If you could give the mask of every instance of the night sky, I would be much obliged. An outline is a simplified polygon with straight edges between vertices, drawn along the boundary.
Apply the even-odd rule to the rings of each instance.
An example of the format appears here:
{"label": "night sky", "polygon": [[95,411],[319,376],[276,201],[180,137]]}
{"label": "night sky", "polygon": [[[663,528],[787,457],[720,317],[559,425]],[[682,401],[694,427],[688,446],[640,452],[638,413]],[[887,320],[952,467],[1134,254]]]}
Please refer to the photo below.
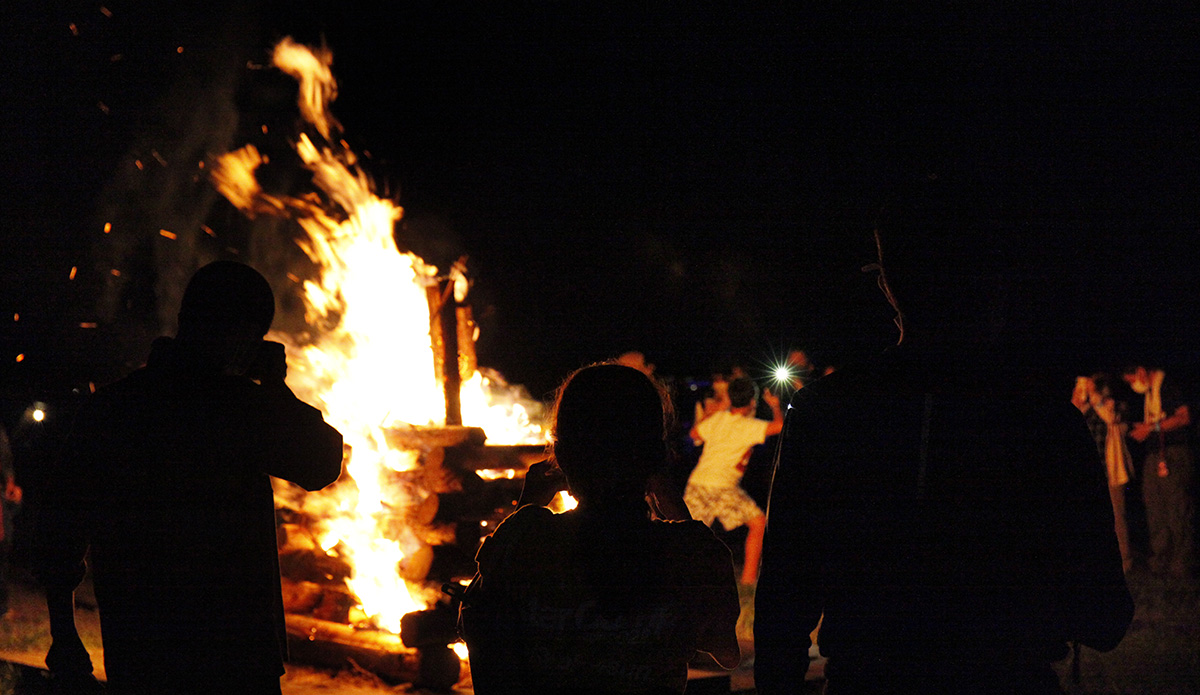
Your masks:
{"label": "night sky", "polygon": [[[440,267],[465,254],[475,285],[471,299],[481,327],[480,360],[542,397],[572,368],[635,348],[673,376],[703,376],[727,358],[756,367],[792,347],[806,347],[828,362],[846,363],[893,340],[885,304],[860,267],[871,259],[870,231],[880,209],[925,180],[964,181],[1003,201],[1015,221],[1004,232],[1039,291],[1031,324],[1063,369],[1083,372],[1144,358],[1189,367],[1200,337],[1196,263],[1200,181],[1200,21],[1187,3],[1147,10],[1138,3],[1099,2],[1080,9],[975,10],[954,2],[903,10],[711,6],[656,10],[595,3],[323,3],[293,14],[281,3],[18,2],[4,5],[2,191],[0,375],[8,389],[43,389],[118,376],[140,361],[196,259],[262,253],[247,225],[194,174],[202,154],[250,141],[265,123],[284,133],[295,118],[291,82],[267,70],[250,70],[283,35],[331,48],[340,91],[333,109],[365,167],[407,211],[397,240]],[[163,227],[181,230],[175,243],[158,235]],[[108,236],[101,228],[107,218],[121,221]]]}

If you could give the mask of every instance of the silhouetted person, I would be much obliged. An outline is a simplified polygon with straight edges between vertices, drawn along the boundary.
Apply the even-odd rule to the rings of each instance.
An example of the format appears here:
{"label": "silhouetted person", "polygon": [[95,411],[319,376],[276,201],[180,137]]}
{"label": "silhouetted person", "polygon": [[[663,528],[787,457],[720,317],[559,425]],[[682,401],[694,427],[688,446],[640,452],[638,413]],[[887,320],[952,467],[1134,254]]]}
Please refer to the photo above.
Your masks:
{"label": "silhouetted person", "polygon": [[316,409],[298,400],[284,383],[286,367],[282,345],[262,340],[274,316],[274,299],[266,279],[246,265],[217,261],[198,270],[184,292],[176,338],[157,338],[144,368],[97,392],[81,410],[55,471],[36,525],[39,554],[37,569],[50,605],[53,642],[46,660],[51,671],[63,680],[86,678],[92,670],[73,623],[72,592],[83,576],[85,553],[90,563],[101,620],[105,664],[110,692],[162,695],[172,693],[279,693],[286,648],[270,474],[314,491],[336,480],[341,471],[342,439]]}
{"label": "silhouetted person", "polygon": [[903,341],[873,360],[843,368],[798,392],[793,400],[770,501],[762,573],[755,598],[756,691],[764,695],[794,692],[808,668],[809,635],[823,615],[817,642],[825,657],[826,693],[1056,693],[1061,689],[1051,663],[1066,656],[1071,639],[1103,651],[1117,646],[1131,621],[1133,605],[1124,580],[1103,469],[1083,418],[1061,394],[1035,387],[1001,344],[1011,281],[1002,235],[988,225],[973,224],[975,210],[941,209],[936,194],[930,203],[922,198],[882,222],[881,286],[897,305]]}
{"label": "silhouetted person", "polygon": [[1143,461],[1141,485],[1146,514],[1150,551],[1149,563],[1152,571],[1174,580],[1187,580],[1197,571],[1193,530],[1194,502],[1192,453],[1189,446],[1190,410],[1179,388],[1162,370],[1136,365],[1125,369],[1122,377],[1139,397],[1133,405],[1134,420],[1129,437],[1142,445]]}
{"label": "silhouetted person", "polygon": [[[641,371],[614,363],[584,368],[571,375],[558,393],[553,422],[553,454],[579,504],[576,509],[557,515],[539,504],[526,504],[504,521],[478,551],[478,574],[465,594],[460,627],[469,648],[474,690],[481,695],[529,693],[683,693],[688,662],[698,650],[710,653],[723,667],[732,668],[740,661],[735,629],[739,607],[729,551],[702,523],[653,521],[647,499],[652,477],[665,466],[665,393]],[[527,489],[524,498],[548,500],[549,496]]]}

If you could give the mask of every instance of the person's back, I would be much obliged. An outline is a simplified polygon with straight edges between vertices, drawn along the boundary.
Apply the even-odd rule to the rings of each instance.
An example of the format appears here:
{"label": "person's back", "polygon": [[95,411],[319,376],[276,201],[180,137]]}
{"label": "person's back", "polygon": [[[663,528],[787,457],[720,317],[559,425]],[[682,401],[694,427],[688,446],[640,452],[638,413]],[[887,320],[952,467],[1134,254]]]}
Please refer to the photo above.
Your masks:
{"label": "person's back", "polygon": [[1058,686],[1048,664],[1066,655],[1066,639],[1077,639],[1102,650],[1114,647],[1124,634],[1132,608],[1124,584],[1102,477],[1089,434],[1071,405],[1007,384],[1012,376],[1001,371],[946,372],[924,356],[899,349],[865,368],[843,370],[796,395],[795,427],[789,431],[772,495],[766,557],[786,554],[792,567],[764,569],[756,599],[759,606],[756,634],[761,692],[778,692],[783,674],[807,669],[807,640],[795,640],[796,624],[814,627],[823,611],[819,640],[831,686],[849,687],[849,692],[873,692],[882,683],[897,690],[907,684],[950,692],[989,692],[1017,685],[1051,693]]}
{"label": "person's back", "polygon": [[[185,336],[157,339],[146,367],[97,393],[81,410],[54,474],[54,486],[38,527],[42,554],[38,568],[50,600],[73,588],[82,572],[82,551],[88,548],[101,620],[106,671],[112,691],[139,693],[211,692],[227,687],[243,692],[278,692],[285,647],[270,473],[315,490],[335,480],[340,472],[341,438],[315,409],[297,400],[283,384],[282,350],[269,356],[274,374],[230,373],[208,348]],[[53,671],[87,669],[79,654],[68,655],[73,634],[60,641],[64,628],[52,609],[52,630],[58,633],[47,660]]]}
{"label": "person's back", "polygon": [[651,520],[646,500],[650,478],[664,463],[663,395],[642,372],[616,365],[598,365],[578,371],[564,384],[555,411],[555,455],[580,506],[559,516],[530,503],[507,518],[478,551],[478,575],[464,595],[460,627],[469,648],[473,682],[479,695],[530,693],[680,693],[684,691],[688,661],[698,649],[712,653],[719,663],[731,668],[740,658],[734,630],[739,608],[729,551],[703,524],[695,521],[668,522]]}

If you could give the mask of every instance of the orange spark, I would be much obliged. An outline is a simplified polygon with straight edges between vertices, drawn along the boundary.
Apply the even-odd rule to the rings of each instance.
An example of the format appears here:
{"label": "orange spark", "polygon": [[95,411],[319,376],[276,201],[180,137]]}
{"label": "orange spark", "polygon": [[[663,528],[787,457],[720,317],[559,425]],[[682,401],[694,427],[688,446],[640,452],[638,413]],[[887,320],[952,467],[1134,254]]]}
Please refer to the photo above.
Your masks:
{"label": "orange spark", "polygon": [[73,266],[70,271],[69,274],[69,279],[71,280],[75,279],[77,272],[77,267]]}
{"label": "orange spark", "polygon": [[117,269],[113,269],[109,272],[115,277],[119,277],[121,276],[121,272]]}
{"label": "orange spark", "polygon": [[110,233],[112,229],[112,224],[108,222],[106,222],[102,231],[106,234]]}
{"label": "orange spark", "polygon": [[177,234],[173,232],[164,229],[160,229],[160,235],[168,239],[174,240],[177,239]]}
{"label": "orange spark", "polygon": [[97,327],[97,323],[93,322],[82,322],[79,324],[80,328],[89,329],[93,329]]}
{"label": "orange spark", "polygon": [[20,362],[24,361],[25,357],[26,356],[22,353],[23,354],[18,354],[16,357],[16,362]]}

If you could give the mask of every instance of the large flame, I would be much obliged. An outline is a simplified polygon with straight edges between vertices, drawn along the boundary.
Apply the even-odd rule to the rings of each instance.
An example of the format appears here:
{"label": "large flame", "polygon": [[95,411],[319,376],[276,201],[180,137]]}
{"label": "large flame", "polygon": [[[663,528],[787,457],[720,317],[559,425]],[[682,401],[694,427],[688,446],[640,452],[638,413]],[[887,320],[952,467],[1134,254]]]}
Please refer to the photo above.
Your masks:
{"label": "large flame", "polygon": [[[329,51],[315,51],[284,38],[274,52],[275,65],[300,81],[300,112],[320,135],[321,145],[302,134],[294,147],[323,195],[296,198],[265,193],[254,174],[264,159],[251,144],[221,157],[212,170],[213,183],[228,200],[248,214],[288,214],[296,218],[307,236],[299,245],[320,270],[319,278],[303,283],[307,335],[271,335],[288,346],[290,387],[303,399],[321,408],[329,422],[341,431],[352,451],[346,470],[354,485],[343,480],[305,505],[320,510],[324,523],[320,547],[351,562],[354,573],[348,583],[373,625],[398,632],[401,615],[425,607],[421,587],[407,586],[398,569],[422,543],[404,523],[405,510],[423,501],[421,489],[394,485],[395,474],[417,464],[418,453],[389,447],[385,433],[389,428],[445,424],[445,396],[434,367],[427,289],[439,271],[412,254],[398,251],[392,233],[403,209],[375,195],[372,184],[344,142],[333,142],[337,126],[327,107],[336,94]],[[464,423],[484,427],[489,443],[516,443],[545,440],[541,426],[530,421],[524,402],[494,375],[490,379],[477,371],[463,383],[461,400]]]}

